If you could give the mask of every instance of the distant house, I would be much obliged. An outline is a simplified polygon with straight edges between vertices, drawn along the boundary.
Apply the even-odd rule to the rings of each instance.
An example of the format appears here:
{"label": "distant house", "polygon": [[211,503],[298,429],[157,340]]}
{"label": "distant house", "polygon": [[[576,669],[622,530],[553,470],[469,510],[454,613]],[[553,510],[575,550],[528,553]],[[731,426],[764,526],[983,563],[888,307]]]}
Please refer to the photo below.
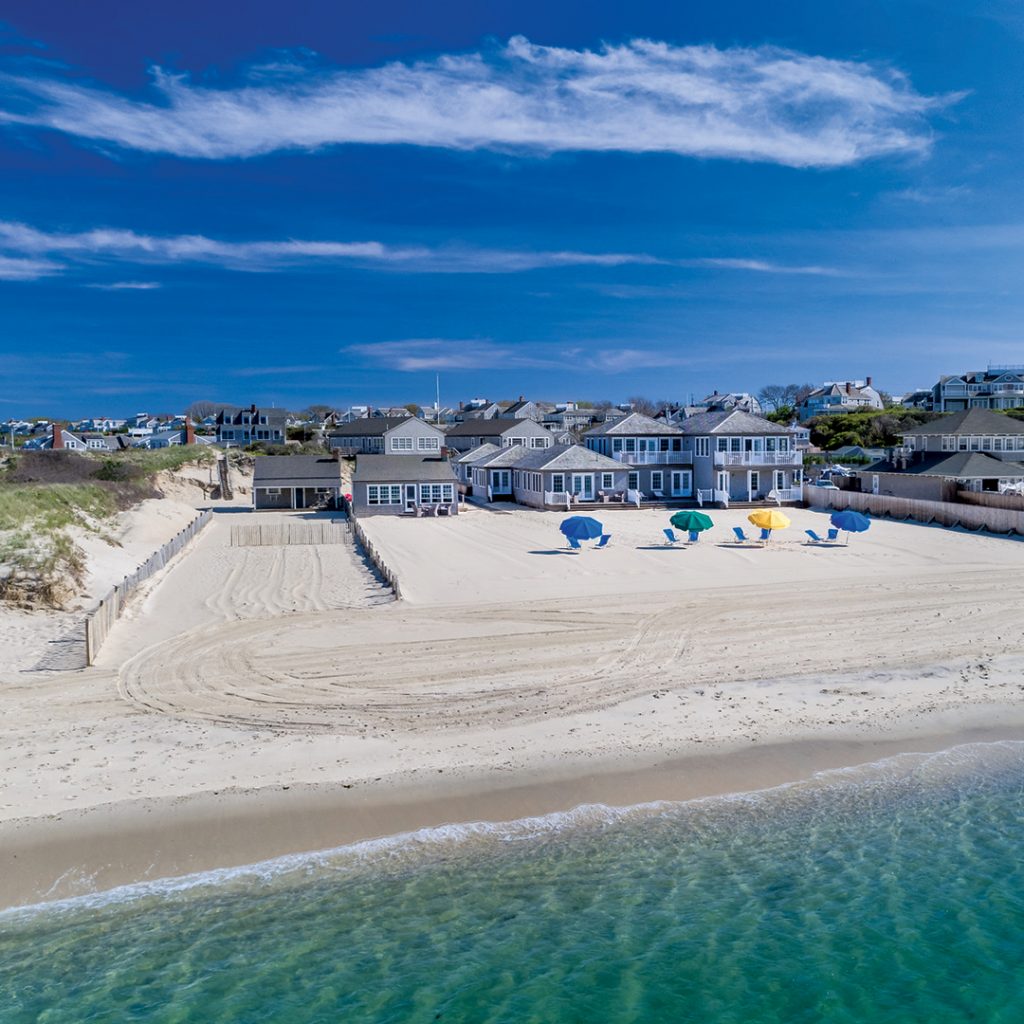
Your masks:
{"label": "distant house", "polygon": [[889,450],[885,458],[857,473],[861,489],[872,493],[927,500],[953,500],[958,490],[997,491],[1024,481],[1024,421],[980,408],[970,408],[903,431],[901,445]]}
{"label": "distant house", "polygon": [[799,419],[804,422],[818,415],[853,412],[874,409],[883,410],[884,404],[878,391],[873,388],[872,378],[868,377],[862,381],[827,382],[823,385],[810,391],[797,405]]}
{"label": "distant house", "polygon": [[445,442],[445,432],[438,427],[415,417],[407,416],[399,418],[381,417],[369,417],[342,424],[330,431],[328,438],[328,447],[345,455],[371,454],[413,456],[423,457],[440,454]]}
{"label": "distant house", "polygon": [[455,418],[460,422],[472,419],[491,419],[499,416],[502,410],[498,404],[484,399],[475,399],[467,403],[461,404]]}
{"label": "distant house", "polygon": [[699,402],[695,403],[693,414],[704,412],[717,412],[737,410],[758,416],[762,415],[762,406],[756,397],[748,393],[720,393],[716,390]]}
{"label": "distant house", "polygon": [[518,400],[502,410],[499,414],[500,418],[523,419],[530,419],[540,423],[544,418],[546,412],[535,402],[527,400],[521,395]]}
{"label": "distant house", "polygon": [[930,410],[941,413],[962,411],[968,409],[1004,410],[1024,407],[1024,366],[990,366],[984,371],[971,371],[963,374],[941,377],[932,390]]}
{"label": "distant house", "polygon": [[491,443],[487,443],[455,457],[452,462],[453,469],[460,484],[471,486],[473,482],[472,473],[473,466],[477,463],[487,459],[505,449]]}
{"label": "distant house", "polygon": [[269,456],[255,457],[253,485],[253,507],[258,510],[283,509],[311,509],[319,507],[338,508],[341,491],[341,467],[337,459],[329,456],[301,455]]}
{"label": "distant house", "polygon": [[458,513],[458,486],[451,464],[445,457],[402,456],[371,454],[358,454],[352,482],[352,509],[357,516],[384,514],[395,515],[442,511],[451,516]]}
{"label": "distant house", "polygon": [[683,431],[679,426],[639,413],[631,413],[618,419],[608,421],[584,433],[584,442],[587,448],[612,460],[627,470],[626,488],[653,498],[686,498],[693,495],[693,453],[685,449]]}
{"label": "distant house", "polygon": [[217,444],[223,447],[245,447],[258,442],[281,445],[286,442],[286,411],[282,409],[263,409],[253,405],[244,409],[225,408],[218,413],[216,421],[217,437]]}
{"label": "distant house", "polygon": [[500,447],[521,446],[534,449],[546,448],[554,444],[554,437],[547,429],[530,419],[491,418],[468,420],[450,426],[445,433],[447,446],[455,451],[466,452],[488,442]]}

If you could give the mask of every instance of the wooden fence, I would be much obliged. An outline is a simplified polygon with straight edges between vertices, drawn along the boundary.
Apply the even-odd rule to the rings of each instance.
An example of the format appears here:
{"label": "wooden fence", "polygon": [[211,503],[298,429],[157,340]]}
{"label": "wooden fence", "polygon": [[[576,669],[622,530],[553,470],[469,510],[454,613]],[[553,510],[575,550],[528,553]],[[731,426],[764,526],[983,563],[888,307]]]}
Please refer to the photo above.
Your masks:
{"label": "wooden fence", "polygon": [[804,498],[809,505],[834,509],[851,508],[877,516],[928,523],[934,522],[946,526],[958,526],[973,530],[985,530],[995,533],[1024,535],[1024,511],[965,503],[931,501],[851,491],[826,489],[805,485]]}
{"label": "wooden fence", "polygon": [[1024,496],[985,491],[978,492],[972,491],[958,491],[957,499],[965,503],[1020,511],[1024,512]]}
{"label": "wooden fence", "polygon": [[231,526],[231,546],[280,546],[334,544],[348,542],[343,520],[320,521],[298,523],[273,523]]}
{"label": "wooden fence", "polygon": [[353,513],[350,502],[345,501],[345,506],[347,513],[347,521],[354,541],[357,545],[361,546],[367,557],[374,566],[381,577],[393,591],[396,600],[401,600],[401,590],[398,578],[366,535],[364,530]]}
{"label": "wooden fence", "polygon": [[142,583],[164,567],[205,527],[212,517],[212,512],[207,509],[117,585],[101,600],[97,608],[86,617],[85,624],[86,665],[92,665],[99,650],[105,641],[112,627],[123,611],[129,598]]}

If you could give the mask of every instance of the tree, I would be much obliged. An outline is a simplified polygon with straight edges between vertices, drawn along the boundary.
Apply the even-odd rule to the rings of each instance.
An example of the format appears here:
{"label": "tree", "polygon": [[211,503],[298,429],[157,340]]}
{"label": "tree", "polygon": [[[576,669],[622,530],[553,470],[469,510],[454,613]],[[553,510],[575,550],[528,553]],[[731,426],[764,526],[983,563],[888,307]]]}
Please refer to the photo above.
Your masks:
{"label": "tree", "polygon": [[413,417],[419,417],[423,411],[420,406],[414,403],[409,403],[403,406]]}
{"label": "tree", "polygon": [[766,385],[758,392],[757,397],[763,408],[778,412],[783,406],[795,406],[800,402],[816,387],[811,384],[799,384],[791,383],[784,385]]}
{"label": "tree", "polygon": [[653,417],[659,409],[654,401],[642,396],[628,397],[627,401],[633,410],[644,415]]}
{"label": "tree", "polygon": [[221,407],[212,401],[200,400],[190,404],[186,410],[186,414],[193,423],[200,422],[208,416],[214,415]]}

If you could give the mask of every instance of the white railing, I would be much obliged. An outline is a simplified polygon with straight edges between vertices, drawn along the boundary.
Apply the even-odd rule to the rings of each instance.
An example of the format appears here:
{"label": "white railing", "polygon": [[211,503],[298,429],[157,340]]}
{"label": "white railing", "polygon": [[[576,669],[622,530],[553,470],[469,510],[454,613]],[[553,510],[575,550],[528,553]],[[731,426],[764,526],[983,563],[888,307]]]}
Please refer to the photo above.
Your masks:
{"label": "white railing", "polygon": [[564,505],[567,510],[571,509],[572,497],[570,493],[565,491],[544,491],[544,505]]}
{"label": "white railing", "polygon": [[698,489],[696,493],[698,505],[702,507],[705,502],[719,502],[723,507],[728,508],[729,502],[728,492],[718,489]]}
{"label": "white railing", "polygon": [[613,452],[612,459],[630,465],[648,465],[652,464],[667,465],[687,465],[692,464],[693,458],[692,452],[652,452],[648,451],[634,452],[621,452]]}
{"label": "white railing", "polygon": [[793,451],[783,452],[723,452],[715,451],[714,456],[714,464],[720,466],[779,465],[798,466],[803,464],[803,453]]}
{"label": "white railing", "polygon": [[773,500],[780,505],[784,502],[795,502],[802,501],[803,497],[802,485],[789,488],[779,488],[771,490],[768,495],[769,500]]}
{"label": "white railing", "polygon": [[626,494],[626,498],[627,502],[636,504],[637,509],[641,507],[643,495],[642,491],[635,489],[627,489]]}

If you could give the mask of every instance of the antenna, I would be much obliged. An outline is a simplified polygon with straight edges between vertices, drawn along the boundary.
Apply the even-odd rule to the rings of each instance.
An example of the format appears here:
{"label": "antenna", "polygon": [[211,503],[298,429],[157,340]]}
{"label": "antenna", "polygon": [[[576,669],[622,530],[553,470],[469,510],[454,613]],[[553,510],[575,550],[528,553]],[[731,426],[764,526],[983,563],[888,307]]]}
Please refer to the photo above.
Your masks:
{"label": "antenna", "polygon": [[439,374],[435,374],[436,393],[435,410],[435,424],[439,426],[440,420],[439,386]]}

